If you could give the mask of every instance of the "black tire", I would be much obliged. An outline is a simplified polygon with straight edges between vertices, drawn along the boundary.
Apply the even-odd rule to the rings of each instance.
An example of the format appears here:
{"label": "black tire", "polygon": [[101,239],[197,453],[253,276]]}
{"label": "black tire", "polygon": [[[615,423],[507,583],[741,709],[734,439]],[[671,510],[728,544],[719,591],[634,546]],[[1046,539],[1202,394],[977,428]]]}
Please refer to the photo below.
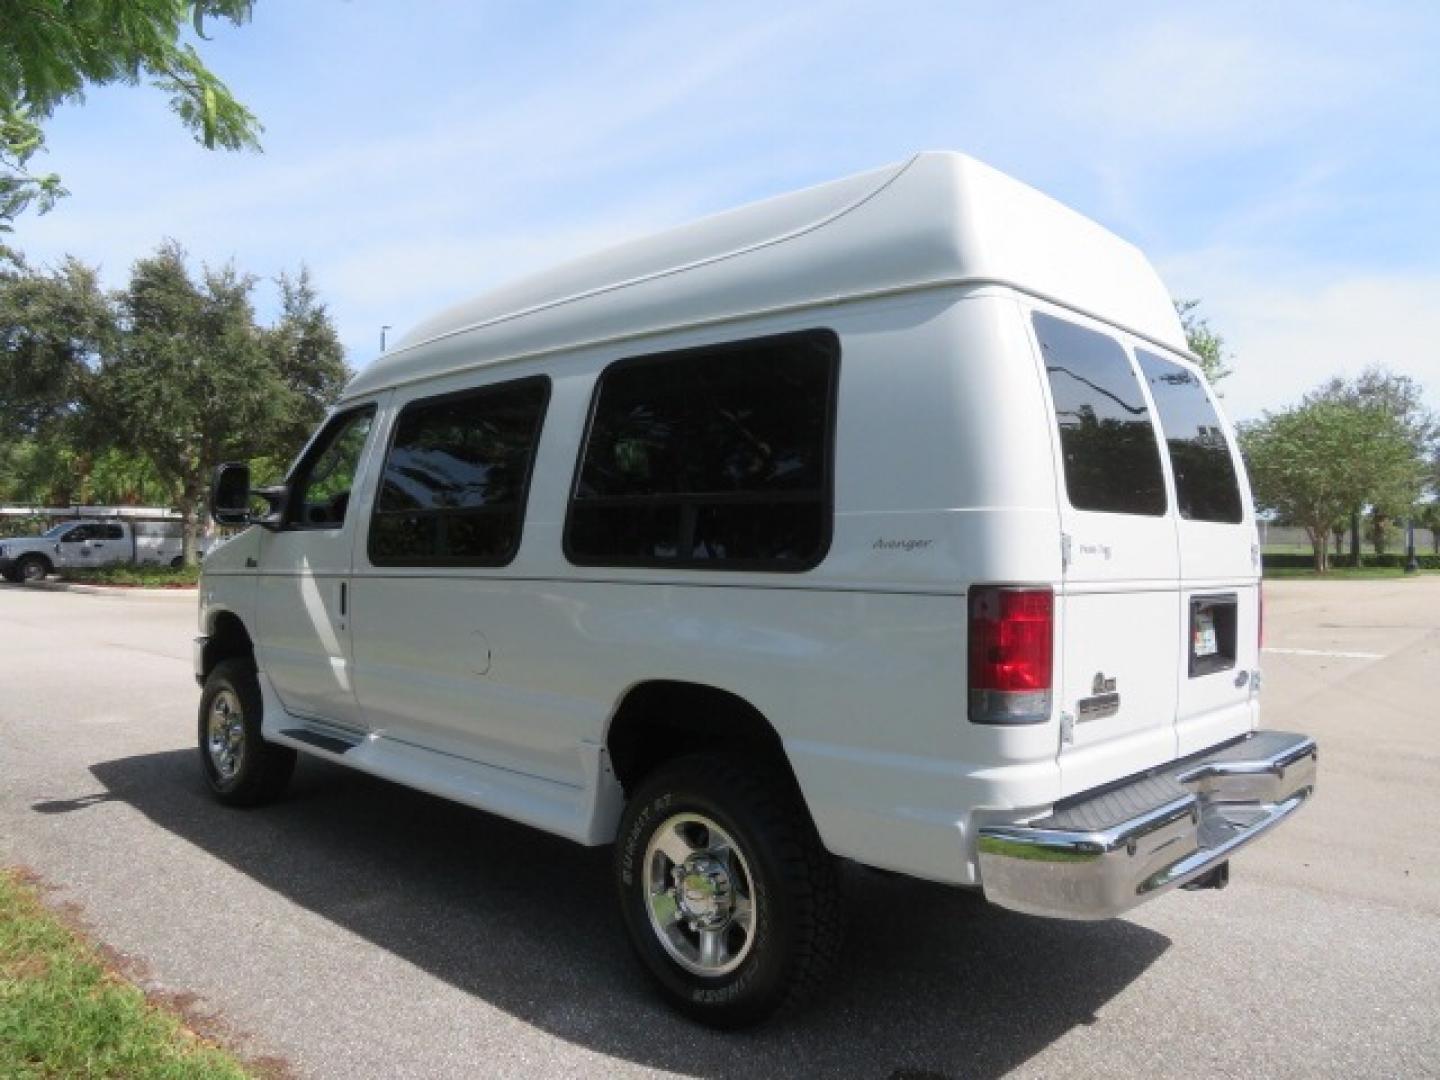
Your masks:
{"label": "black tire", "polygon": [[[615,877],[624,923],[634,951],[672,1006],[691,1018],[714,1028],[731,1029],[754,1025],[799,1005],[820,986],[839,953],[845,916],[835,859],[824,849],[792,780],[781,771],[759,767],[734,755],[708,754],[682,758],[661,767],[641,784],[623,814],[615,858]],[[691,814],[708,819],[731,838],[742,854],[742,872],[753,898],[753,941],[733,950],[739,966],[719,975],[688,970],[673,954],[651,916],[652,881],[672,871],[668,855],[652,867],[645,854],[659,833]],[[669,935],[687,936],[685,909],[677,906]],[[729,891],[742,890],[732,857]]]}
{"label": "black tire", "polygon": [[175,569],[183,568],[184,562],[183,556],[175,556],[170,563],[170,568]]}
{"label": "black tire", "polygon": [[23,582],[43,581],[52,571],[52,564],[43,555],[29,554],[18,559],[14,569],[18,579]]}
{"label": "black tire", "polygon": [[[293,772],[297,755],[293,749],[268,742],[261,735],[263,701],[253,662],[243,657],[220,661],[208,676],[201,697],[198,720],[198,746],[203,772],[210,790],[220,802],[235,806],[254,806],[276,799],[283,793]],[[219,711],[231,719],[238,704],[238,726],[239,748],[233,757],[212,749],[212,714],[221,698],[225,700]],[[234,748],[234,738],[224,742],[227,747]],[[221,724],[232,722],[222,718]]]}
{"label": "black tire", "polygon": [[12,567],[0,573],[7,582],[14,584],[22,583],[23,580],[17,569]]}

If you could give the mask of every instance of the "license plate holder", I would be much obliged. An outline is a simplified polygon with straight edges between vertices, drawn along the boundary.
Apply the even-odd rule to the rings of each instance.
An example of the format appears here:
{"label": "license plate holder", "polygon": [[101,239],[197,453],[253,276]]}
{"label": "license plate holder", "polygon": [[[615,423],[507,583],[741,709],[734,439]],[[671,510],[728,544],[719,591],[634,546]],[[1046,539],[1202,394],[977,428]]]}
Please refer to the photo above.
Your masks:
{"label": "license plate holder", "polygon": [[1191,597],[1190,605],[1189,636],[1189,674],[1191,678],[1233,669],[1236,663],[1238,599],[1235,593]]}

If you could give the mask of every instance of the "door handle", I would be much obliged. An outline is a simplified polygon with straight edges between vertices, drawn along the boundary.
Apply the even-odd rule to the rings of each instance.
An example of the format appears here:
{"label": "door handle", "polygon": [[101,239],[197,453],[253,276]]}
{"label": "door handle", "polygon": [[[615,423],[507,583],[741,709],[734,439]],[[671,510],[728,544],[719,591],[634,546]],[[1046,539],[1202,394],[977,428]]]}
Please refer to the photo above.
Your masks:
{"label": "door handle", "polygon": [[342,617],[346,616],[347,612],[348,583],[343,581],[340,584],[340,595],[339,612]]}
{"label": "door handle", "polygon": [[246,568],[256,568],[258,564],[257,560],[253,557],[247,557],[245,563]]}

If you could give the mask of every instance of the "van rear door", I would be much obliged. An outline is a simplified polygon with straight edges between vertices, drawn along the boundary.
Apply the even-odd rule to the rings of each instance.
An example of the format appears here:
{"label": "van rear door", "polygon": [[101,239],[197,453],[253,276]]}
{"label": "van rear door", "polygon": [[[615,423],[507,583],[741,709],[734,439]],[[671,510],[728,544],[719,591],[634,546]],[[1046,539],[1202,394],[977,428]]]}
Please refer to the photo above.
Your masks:
{"label": "van rear door", "polygon": [[1177,727],[1178,754],[1184,756],[1248,732],[1255,726],[1254,679],[1258,668],[1258,545],[1254,519],[1234,441],[1199,373],[1152,349],[1136,348],[1136,359],[1147,382],[1165,441],[1174,482],[1181,579]]}
{"label": "van rear door", "polygon": [[1174,759],[1178,666],[1177,628],[1180,619],[1178,542],[1159,445],[1148,402],[1128,351],[1114,335],[1097,325],[1036,310],[1032,316],[1055,417],[1055,443],[1061,466],[1056,480],[1065,574],[1058,606],[1055,684],[1063,724],[1059,757],[1063,795],[1070,795]]}

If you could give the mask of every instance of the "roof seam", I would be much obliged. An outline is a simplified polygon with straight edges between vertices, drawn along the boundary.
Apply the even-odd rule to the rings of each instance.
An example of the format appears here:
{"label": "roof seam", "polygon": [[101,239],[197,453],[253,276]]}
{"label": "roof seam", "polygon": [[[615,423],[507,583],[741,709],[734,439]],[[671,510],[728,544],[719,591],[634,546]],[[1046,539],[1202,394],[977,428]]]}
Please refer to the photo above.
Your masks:
{"label": "roof seam", "polygon": [[[812,309],[945,288],[977,288],[998,286],[1090,318],[1199,365],[1201,359],[1190,350],[1066,300],[1000,277],[977,276],[973,277],[940,278],[856,293],[818,298],[783,306],[735,311],[703,320],[647,327],[642,331],[563,343],[514,355],[474,362],[393,379],[355,396],[354,401],[363,400],[394,388],[447,378],[481,369],[533,360],[586,348],[595,348],[695,329],[702,329],[750,319],[776,317]],[[489,324],[479,323],[455,333],[466,333]],[[346,407],[353,399],[342,397],[336,408]]]}

